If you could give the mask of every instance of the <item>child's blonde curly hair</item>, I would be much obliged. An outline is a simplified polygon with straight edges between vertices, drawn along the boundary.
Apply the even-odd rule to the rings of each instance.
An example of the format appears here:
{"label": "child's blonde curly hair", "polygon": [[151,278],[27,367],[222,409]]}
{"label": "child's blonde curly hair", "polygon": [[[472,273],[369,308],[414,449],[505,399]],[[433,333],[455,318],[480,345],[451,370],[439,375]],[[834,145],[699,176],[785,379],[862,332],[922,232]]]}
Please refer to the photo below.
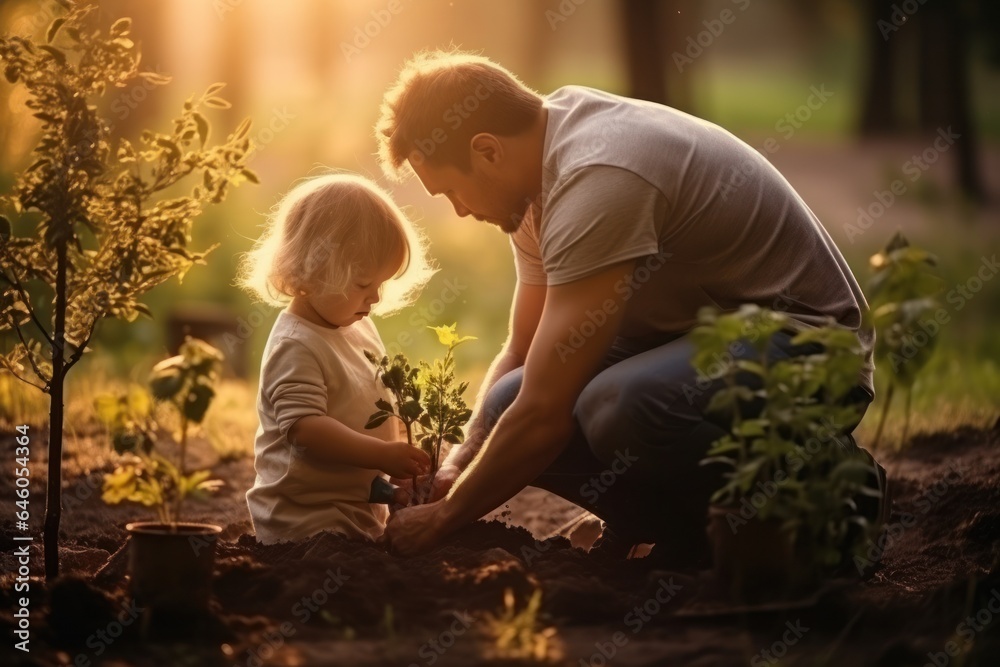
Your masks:
{"label": "child's blonde curly hair", "polygon": [[267,228],[250,252],[241,257],[237,283],[257,298],[280,308],[297,296],[344,294],[358,275],[380,269],[400,257],[399,271],[384,286],[380,301],[373,309],[374,314],[387,315],[411,303],[435,271],[430,265],[424,239],[386,192],[370,180],[354,174],[332,173],[303,180],[284,196],[269,216]]}

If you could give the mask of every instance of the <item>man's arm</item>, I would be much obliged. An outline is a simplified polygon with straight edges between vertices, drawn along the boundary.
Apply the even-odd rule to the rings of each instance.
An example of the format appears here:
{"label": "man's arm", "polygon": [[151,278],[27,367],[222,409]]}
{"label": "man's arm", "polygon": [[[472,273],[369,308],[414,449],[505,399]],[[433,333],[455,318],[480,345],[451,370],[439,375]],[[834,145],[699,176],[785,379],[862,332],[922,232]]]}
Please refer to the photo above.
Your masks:
{"label": "man's arm", "polygon": [[468,425],[466,441],[461,445],[453,447],[442,466],[453,466],[460,471],[464,470],[477,454],[488,435],[486,424],[488,416],[483,408],[485,397],[496,382],[507,373],[524,365],[542,314],[547,288],[543,285],[528,285],[519,282],[516,287],[511,312],[508,337],[501,350],[492,363],[478,394],[473,416]]}
{"label": "man's arm", "polygon": [[[611,266],[592,276],[563,285],[548,288],[543,312],[526,360],[524,378],[518,396],[502,417],[478,454],[443,501],[400,511],[387,527],[386,537],[392,547],[403,553],[415,553],[428,548],[448,534],[492,510],[531,482],[551,464],[565,447],[574,430],[574,406],[585,386],[594,376],[617,334],[624,308],[620,285],[632,274],[634,259]],[[599,327],[587,314],[601,311],[608,319]],[[585,321],[594,324],[593,335],[582,336],[580,331]]]}

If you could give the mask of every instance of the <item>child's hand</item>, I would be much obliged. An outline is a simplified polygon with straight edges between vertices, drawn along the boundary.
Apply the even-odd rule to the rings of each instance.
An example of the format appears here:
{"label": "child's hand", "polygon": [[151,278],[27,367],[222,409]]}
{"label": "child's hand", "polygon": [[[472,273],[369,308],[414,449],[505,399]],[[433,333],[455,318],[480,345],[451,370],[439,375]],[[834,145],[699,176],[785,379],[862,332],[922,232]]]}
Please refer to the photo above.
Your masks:
{"label": "child's hand", "polygon": [[405,442],[388,442],[380,447],[378,468],[392,477],[411,477],[427,473],[430,468],[430,457],[424,451]]}

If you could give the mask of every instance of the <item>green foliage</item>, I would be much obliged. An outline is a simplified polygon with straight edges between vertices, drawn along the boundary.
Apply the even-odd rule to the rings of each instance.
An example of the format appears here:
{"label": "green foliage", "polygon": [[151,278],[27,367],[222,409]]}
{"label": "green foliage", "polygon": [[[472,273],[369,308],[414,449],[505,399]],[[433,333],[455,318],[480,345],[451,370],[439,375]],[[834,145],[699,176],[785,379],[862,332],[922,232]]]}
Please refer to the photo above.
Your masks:
{"label": "green foliage", "polygon": [[534,590],[525,607],[519,611],[516,606],[515,597],[512,590],[508,588],[504,593],[504,608],[497,614],[490,614],[486,619],[489,626],[488,632],[493,636],[497,657],[545,662],[551,657],[556,629],[552,627],[543,627],[541,607],[542,592],[540,588]]}
{"label": "green foliage", "polygon": [[137,385],[132,385],[125,392],[117,395],[106,394],[95,397],[94,404],[98,418],[109,430],[115,452],[121,455],[129,452],[140,451],[146,454],[151,453],[155,439],[152,434],[156,427],[152,412],[153,403],[148,391]]}
{"label": "green foliage", "polygon": [[371,429],[379,427],[391,417],[395,416],[404,424],[408,441],[413,445],[413,426],[424,410],[420,401],[422,391],[417,380],[419,368],[411,367],[405,355],[399,354],[394,356],[391,361],[386,355],[380,359],[372,352],[365,349],[364,355],[376,368],[376,375],[393,396],[399,409],[397,413],[392,403],[381,399],[376,401],[377,411],[370,416],[364,428]]}
{"label": "green foliage", "polygon": [[[846,552],[861,548],[871,531],[865,519],[857,514],[856,497],[877,492],[864,486],[873,467],[842,444],[848,425],[857,421],[857,408],[842,401],[855,385],[863,363],[863,353],[855,333],[831,323],[824,327],[804,329],[785,315],[747,304],[736,312],[721,314],[705,308],[699,314],[700,325],[691,334],[696,350],[693,363],[703,373],[713,370],[726,384],[714,394],[708,408],[730,420],[730,433],[714,442],[702,464],[721,463],[729,468],[724,485],[711,497],[714,503],[735,507],[762,488],[772,489],[751,520],[779,520],[788,535],[817,567],[842,565]],[[766,353],[773,336],[782,330],[799,330],[792,340],[793,345],[813,345],[815,353],[772,361]],[[734,360],[733,351],[750,344],[757,353],[754,361]],[[756,376],[761,388],[753,391],[736,377],[747,375]],[[851,531],[851,525],[857,525],[863,530]],[[809,443],[820,446],[810,451]]]}
{"label": "green foliage", "polygon": [[873,273],[868,285],[868,293],[871,300],[871,321],[876,330],[876,361],[879,367],[889,369],[890,377],[886,399],[873,445],[878,446],[895,389],[902,386],[907,392],[904,427],[901,445],[906,441],[913,384],[932,356],[937,342],[937,337],[925,331],[921,324],[926,321],[933,321],[941,305],[938,296],[943,288],[943,281],[936,272],[937,260],[933,254],[910,244],[901,233],[897,232],[884,249],[869,258]]}
{"label": "green foliage", "polygon": [[[108,505],[128,501],[156,508],[162,522],[172,524],[179,521],[182,503],[188,497],[203,498],[221,486],[222,481],[210,479],[211,471],[203,470],[187,474],[185,465],[189,426],[201,422],[214,396],[223,357],[219,351],[203,341],[189,337],[182,346],[179,354],[156,365],[149,376],[151,394],[136,385],[120,396],[105,395],[95,398],[95,406],[99,418],[108,427],[115,451],[125,457],[115,471],[105,477],[102,498]],[[169,407],[177,415],[179,427],[175,436],[179,449],[178,465],[154,450],[157,424],[152,409],[154,399]]]}
{"label": "green foliage", "polygon": [[419,442],[432,458],[432,474],[439,468],[442,443],[460,444],[464,439],[463,427],[471,417],[472,412],[465,403],[463,396],[468,386],[466,381],[456,383],[453,350],[467,340],[476,340],[473,336],[458,336],[455,332],[456,324],[449,326],[431,327],[437,334],[440,343],[446,346],[447,350],[444,360],[437,359],[430,363],[420,361],[421,371],[419,379],[426,392],[425,411],[418,420],[425,431]]}
{"label": "green foliage", "polygon": [[[8,35],[0,36],[0,59],[5,79],[26,91],[26,105],[41,124],[32,164],[16,176],[13,193],[0,198],[0,210],[16,219],[0,218],[0,369],[50,395],[49,452],[44,533],[46,578],[57,577],[65,382],[67,374],[87,350],[99,320],[110,317],[130,322],[151,312],[139,297],[173,276],[181,277],[206,254],[189,250],[191,224],[206,203],[222,203],[230,186],[258,178],[245,166],[251,152],[250,121],[244,120],[223,144],[207,146],[210,125],[201,108],[227,108],[230,104],[217,96],[224,84],[214,84],[199,98],[188,98],[169,132],[142,131],[138,147],[125,137],[114,141],[111,135],[113,124],[99,112],[98,103],[107,92],[142,81],[143,85],[164,85],[170,77],[139,69],[140,52],[129,37],[132,19],[122,18],[103,30],[96,3],[59,2],[67,13],[55,19],[42,39]],[[41,302],[53,304],[50,324],[38,309]]]}
{"label": "green foliage", "polygon": [[396,405],[382,399],[376,401],[377,411],[371,415],[365,427],[369,429],[378,427],[391,417],[399,419],[404,424],[409,444],[415,444],[415,437],[431,458],[431,473],[437,472],[440,462],[441,447],[444,442],[459,444],[464,440],[463,427],[472,415],[462,396],[469,385],[465,381],[456,383],[453,351],[459,344],[476,338],[472,336],[457,336],[455,323],[449,326],[430,327],[437,335],[439,342],[447,348],[444,359],[437,359],[430,363],[420,361],[418,367],[412,367],[404,355],[395,355],[391,361],[386,355],[380,359],[373,353],[366,350],[365,355],[376,368],[376,375],[395,398]]}
{"label": "green foliage", "polygon": [[[139,69],[140,53],[129,36],[131,21],[124,17],[102,32],[94,5],[76,7],[51,23],[44,43],[17,36],[0,36],[0,57],[6,78],[28,91],[27,105],[41,124],[32,164],[18,176],[13,193],[0,199],[0,205],[15,219],[0,218],[0,335],[15,333],[17,343],[0,358],[0,366],[47,392],[54,380],[53,358],[71,352],[64,365],[67,371],[85,351],[98,321],[106,316],[132,321],[149,310],[138,300],[148,290],[202,262],[206,253],[188,250],[191,224],[206,203],[222,202],[230,185],[257,178],[245,166],[251,148],[248,118],[222,144],[207,146],[210,125],[201,108],[229,106],[217,95],[223,84],[212,85],[200,98],[189,98],[169,133],[142,132],[138,146],[123,138],[113,145],[110,121],[99,114],[97,103],[106,92],[143,81],[154,86],[169,83],[169,77]],[[54,301],[56,325],[46,327],[33,305],[40,300]],[[191,181],[186,194],[177,197],[166,194]],[[40,385],[26,376],[26,361]]]}

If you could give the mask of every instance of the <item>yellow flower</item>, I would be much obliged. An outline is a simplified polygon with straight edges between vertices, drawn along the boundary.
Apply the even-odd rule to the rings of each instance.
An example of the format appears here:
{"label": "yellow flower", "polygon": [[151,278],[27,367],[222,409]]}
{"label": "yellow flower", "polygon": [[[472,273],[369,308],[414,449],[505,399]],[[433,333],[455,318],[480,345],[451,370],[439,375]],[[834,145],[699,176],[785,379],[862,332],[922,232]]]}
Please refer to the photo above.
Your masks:
{"label": "yellow flower", "polygon": [[434,330],[438,337],[439,342],[447,347],[452,348],[463,342],[470,340],[475,340],[476,336],[465,336],[459,337],[456,333],[457,322],[451,325],[435,327],[431,326],[427,327]]}

